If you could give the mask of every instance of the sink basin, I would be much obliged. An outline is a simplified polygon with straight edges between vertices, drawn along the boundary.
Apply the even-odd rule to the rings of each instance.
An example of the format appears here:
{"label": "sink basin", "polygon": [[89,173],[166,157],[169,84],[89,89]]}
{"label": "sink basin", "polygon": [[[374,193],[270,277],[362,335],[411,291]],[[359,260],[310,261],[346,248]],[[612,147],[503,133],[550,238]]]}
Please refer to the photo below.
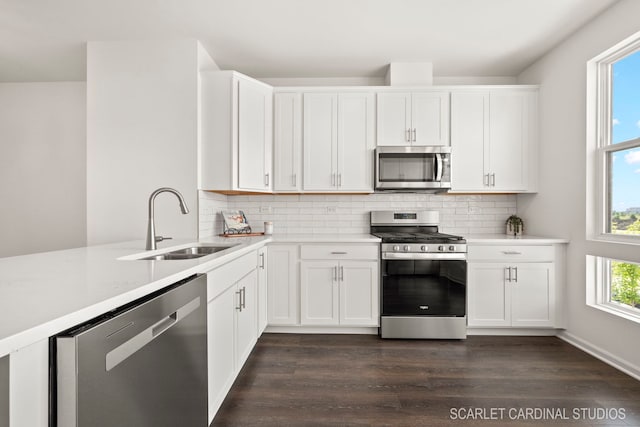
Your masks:
{"label": "sink basin", "polygon": [[231,248],[233,245],[229,245],[227,246],[197,246],[180,249],[161,254],[158,254],[138,259],[142,260],[182,260],[198,258],[215,253]]}

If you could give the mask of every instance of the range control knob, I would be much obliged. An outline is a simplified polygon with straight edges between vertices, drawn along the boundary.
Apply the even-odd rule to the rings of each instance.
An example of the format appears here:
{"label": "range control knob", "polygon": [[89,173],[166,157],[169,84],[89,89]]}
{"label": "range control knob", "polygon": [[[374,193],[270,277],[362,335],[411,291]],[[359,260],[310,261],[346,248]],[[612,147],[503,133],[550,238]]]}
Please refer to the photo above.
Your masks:
{"label": "range control knob", "polygon": [[396,245],[394,246],[393,247],[393,251],[395,252],[400,251],[400,246]]}
{"label": "range control knob", "polygon": [[420,249],[421,249],[422,252],[426,252],[427,251],[427,247],[426,245],[422,245]]}
{"label": "range control knob", "polygon": [[454,245],[450,245],[449,247],[449,251],[454,252],[455,252],[455,247]]}
{"label": "range control knob", "polygon": [[403,249],[405,253],[406,252],[409,252],[410,248],[410,246],[409,245],[405,245]]}
{"label": "range control knob", "polygon": [[439,246],[438,247],[438,251],[442,252],[444,251],[444,247],[445,246],[441,245]]}

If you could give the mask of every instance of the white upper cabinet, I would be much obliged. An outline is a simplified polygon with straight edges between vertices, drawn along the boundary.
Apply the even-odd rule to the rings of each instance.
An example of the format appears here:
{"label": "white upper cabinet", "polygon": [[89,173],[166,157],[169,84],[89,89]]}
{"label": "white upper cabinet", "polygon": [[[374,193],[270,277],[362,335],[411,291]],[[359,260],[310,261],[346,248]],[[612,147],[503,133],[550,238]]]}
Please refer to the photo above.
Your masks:
{"label": "white upper cabinet", "polygon": [[377,146],[405,146],[409,145],[420,146],[436,145],[449,146],[449,91],[421,91],[419,92],[382,92],[377,94]]}
{"label": "white upper cabinet", "polygon": [[209,71],[200,73],[201,85],[200,145],[199,162],[199,189],[226,192],[248,191],[253,192],[272,192],[272,87],[233,71]]}
{"label": "white upper cabinet", "polygon": [[302,187],[301,163],[302,143],[302,93],[274,93],[274,192],[300,192]]}
{"label": "white upper cabinet", "polygon": [[536,192],[537,150],[537,91],[517,89],[492,89],[488,90],[452,91],[451,99],[452,191],[471,192]]}
{"label": "white upper cabinet", "polygon": [[304,190],[335,190],[337,186],[336,168],[337,164],[337,95],[329,93],[304,94],[304,181],[303,186]]}
{"label": "white upper cabinet", "polygon": [[373,93],[304,93],[303,134],[304,156],[304,172],[303,191],[308,192],[340,191],[349,192],[373,192],[373,182],[374,118],[373,114],[374,102]]}

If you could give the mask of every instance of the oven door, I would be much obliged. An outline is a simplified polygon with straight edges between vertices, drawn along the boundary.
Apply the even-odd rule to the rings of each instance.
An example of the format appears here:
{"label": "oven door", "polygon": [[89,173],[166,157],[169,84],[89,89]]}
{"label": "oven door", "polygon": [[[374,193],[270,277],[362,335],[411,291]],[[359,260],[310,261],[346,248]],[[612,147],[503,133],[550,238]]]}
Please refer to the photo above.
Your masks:
{"label": "oven door", "polygon": [[382,278],[382,316],[393,316],[408,317],[421,316],[462,317],[466,316],[466,260],[382,260],[381,270]]}
{"label": "oven door", "polygon": [[445,190],[450,188],[450,147],[377,147],[376,152],[376,182],[375,186],[376,190],[402,190],[435,189]]}

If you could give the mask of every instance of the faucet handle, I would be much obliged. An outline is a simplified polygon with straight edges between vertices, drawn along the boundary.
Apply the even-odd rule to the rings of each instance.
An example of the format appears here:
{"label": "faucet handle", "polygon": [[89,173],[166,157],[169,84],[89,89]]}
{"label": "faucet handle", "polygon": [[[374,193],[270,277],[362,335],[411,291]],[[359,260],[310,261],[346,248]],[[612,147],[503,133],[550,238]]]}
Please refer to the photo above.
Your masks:
{"label": "faucet handle", "polygon": [[156,236],[155,239],[156,242],[160,242],[164,240],[171,240],[172,238],[173,237]]}

